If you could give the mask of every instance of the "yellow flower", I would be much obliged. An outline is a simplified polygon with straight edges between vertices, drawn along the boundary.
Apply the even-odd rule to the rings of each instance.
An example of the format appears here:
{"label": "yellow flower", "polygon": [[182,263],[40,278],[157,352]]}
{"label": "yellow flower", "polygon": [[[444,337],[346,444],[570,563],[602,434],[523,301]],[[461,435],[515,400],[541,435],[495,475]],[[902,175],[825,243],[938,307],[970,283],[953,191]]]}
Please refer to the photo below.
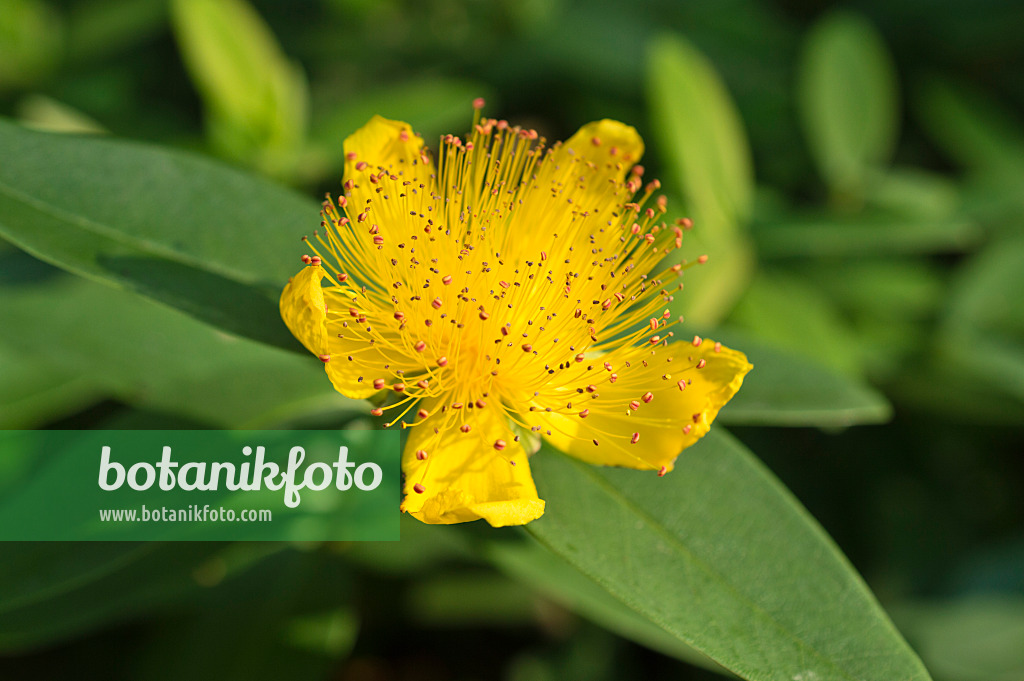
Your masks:
{"label": "yellow flower", "polygon": [[664,198],[652,199],[658,181],[641,188],[643,142],[632,127],[608,120],[588,124],[565,143],[547,149],[535,132],[480,118],[478,105],[470,141],[445,136],[436,167],[421,139],[404,123],[376,117],[345,141],[345,195],[324,202],[322,227],[305,268],[284,288],[280,313],[295,336],[322,361],[335,389],[352,398],[391,395],[372,411],[409,430],[402,461],[405,482],[402,509],[426,523],[456,523],[484,518],[493,526],[524,524],[543,515],[545,502],[538,497],[527,461],[542,437],[564,452],[590,463],[668,472],[680,452],[704,435],[720,409],[739,388],[750,366],[744,355],[706,339],[669,344],[675,323],[666,307],[687,264],[655,270],[666,254],[680,246],[688,219],[666,226]]}

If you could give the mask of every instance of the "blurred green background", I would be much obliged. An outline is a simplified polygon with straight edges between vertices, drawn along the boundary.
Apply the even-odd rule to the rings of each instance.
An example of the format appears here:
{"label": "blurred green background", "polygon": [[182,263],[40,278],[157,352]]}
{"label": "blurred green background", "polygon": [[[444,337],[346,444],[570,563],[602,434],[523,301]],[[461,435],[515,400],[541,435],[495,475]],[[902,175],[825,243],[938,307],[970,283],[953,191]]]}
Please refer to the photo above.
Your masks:
{"label": "blurred green background", "polygon": [[[712,255],[675,303],[690,323],[744,350],[798,354],[858,391],[848,413],[816,418],[804,403],[791,422],[822,427],[769,428],[737,404],[729,426],[794,492],[849,556],[938,681],[1020,681],[1024,676],[1024,83],[1024,5],[1010,0],[864,0],[852,3],[746,0],[716,2],[521,0],[86,1],[0,0],[0,114],[41,129],[105,134],[198,151],[291,185],[307,196],[338,190],[343,139],[375,113],[409,121],[428,140],[467,129],[474,96],[487,98],[486,114],[536,128],[550,139],[565,139],[582,123],[609,116],[636,126],[647,141],[647,175],[662,178],[672,213],[696,218],[687,255]],[[401,545],[0,546],[0,677],[7,679],[510,679],[719,678],[676,658],[685,654],[619,628],[504,562],[480,558],[487,528],[427,528],[405,520]],[[142,299],[68,276],[0,241],[0,428],[106,428],[359,426],[359,418],[304,359],[235,340]],[[159,361],[187,340],[197,360],[186,370]],[[789,384],[782,371],[760,393],[769,402]],[[159,326],[158,346],[131,343]],[[103,326],[79,313],[106,309]],[[272,399],[258,388],[273,380]]]}

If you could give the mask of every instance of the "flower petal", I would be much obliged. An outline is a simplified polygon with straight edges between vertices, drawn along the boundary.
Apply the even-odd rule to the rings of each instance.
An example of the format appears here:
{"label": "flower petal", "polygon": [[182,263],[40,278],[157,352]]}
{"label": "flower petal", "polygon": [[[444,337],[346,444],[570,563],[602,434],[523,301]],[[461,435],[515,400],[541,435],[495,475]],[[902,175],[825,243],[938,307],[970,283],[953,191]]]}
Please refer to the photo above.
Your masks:
{"label": "flower petal", "polygon": [[363,367],[357,363],[348,361],[348,357],[363,346],[328,334],[326,325],[327,313],[327,303],[321,283],[327,274],[320,265],[308,265],[291,279],[282,294],[280,301],[280,311],[283,319],[290,330],[309,351],[323,360],[328,377],[337,390],[348,397],[362,399],[377,392],[369,381],[359,381]]}
{"label": "flower petal", "polygon": [[[431,423],[446,418],[440,414],[412,428],[403,455],[402,467],[405,478],[403,510],[425,523],[448,524],[484,519],[494,527],[524,524],[541,516],[546,503],[539,498],[531,475],[527,456],[520,444],[514,441],[505,416],[493,407],[469,411],[467,422],[473,426],[469,433],[463,433],[454,424],[435,434]],[[507,443],[502,451],[497,451],[493,444],[500,439]],[[418,449],[428,453],[424,461],[416,457]],[[428,411],[439,403],[425,405]]]}
{"label": "flower petal", "polygon": [[598,176],[588,178],[588,185],[603,194],[608,192],[608,180],[622,182],[627,173],[640,159],[644,152],[644,142],[634,127],[609,119],[604,119],[586,124],[561,146],[555,154],[555,161],[560,164],[572,158],[581,159],[585,162],[594,164],[594,171]]}
{"label": "flower petal", "polygon": [[[640,389],[625,380],[599,386],[599,398],[591,403],[588,418],[552,413],[539,413],[545,438],[559,449],[588,463],[642,469],[672,469],[678,454],[706,434],[719,411],[739,389],[745,375],[752,367],[743,354],[705,339],[698,347],[681,344],[668,346],[676,365],[689,367],[684,372],[664,381],[658,376],[652,384]],[[689,381],[681,391],[677,382],[683,378]],[[640,407],[633,412],[628,406],[634,400]],[[707,363],[702,369],[693,368],[702,359]],[[651,399],[645,402],[642,398],[645,391],[650,391]],[[635,433],[639,435],[638,443],[630,442]]]}

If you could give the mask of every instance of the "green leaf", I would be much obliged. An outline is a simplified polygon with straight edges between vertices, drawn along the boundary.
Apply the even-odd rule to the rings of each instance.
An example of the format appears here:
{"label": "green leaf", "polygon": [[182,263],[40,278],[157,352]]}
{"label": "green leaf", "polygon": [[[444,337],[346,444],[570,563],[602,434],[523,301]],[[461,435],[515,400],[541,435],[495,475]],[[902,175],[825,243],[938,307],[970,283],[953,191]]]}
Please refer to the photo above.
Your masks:
{"label": "green leaf", "polygon": [[30,86],[45,78],[57,65],[61,57],[62,27],[61,17],[46,3],[39,0],[0,0],[0,93],[12,88]]}
{"label": "green leaf", "polygon": [[886,256],[906,254],[956,252],[967,250],[982,238],[983,232],[977,223],[962,217],[932,218],[924,219],[881,213],[870,213],[848,217],[829,215],[790,216],[759,223],[752,231],[759,255],[764,258],[796,257],[857,256],[867,255]]}
{"label": "green leaf", "polygon": [[648,57],[648,96],[657,149],[663,154],[673,180],[679,183],[684,199],[696,217],[719,216],[731,224],[744,224],[749,216],[754,189],[751,154],[739,114],[725,86],[708,60],[687,41],[678,36],[664,35],[653,42]]}
{"label": "green leaf", "polygon": [[231,158],[253,164],[265,172],[284,177],[291,176],[305,137],[308,97],[305,78],[298,66],[289,62],[274,37],[270,28],[246,0],[173,0],[171,5],[174,30],[186,65],[206,105],[211,140],[217,149]]}
{"label": "green leaf", "polygon": [[90,278],[113,283],[181,309],[218,327],[292,350],[299,347],[280,319],[276,301],[288,277],[301,268],[299,257],[305,250],[299,238],[318,224],[317,204],[278,186],[192,155],[112,139],[36,133],[0,120],[0,235],[42,260]]}
{"label": "green leaf", "polygon": [[727,91],[711,64],[690,44],[678,36],[666,35],[654,41],[648,54],[647,75],[647,97],[651,113],[654,147],[663,155],[670,179],[679,192],[698,227],[687,236],[686,251],[691,259],[703,254],[709,255],[713,264],[687,272],[687,287],[694,293],[682,295],[686,318],[700,324],[713,325],[720,321],[748,284],[754,267],[753,252],[744,228],[750,216],[754,185],[751,154],[738,112]]}
{"label": "green leaf", "polygon": [[0,374],[4,377],[0,384],[0,429],[29,429],[38,427],[50,420],[71,414],[93,402],[99,397],[102,391],[88,378],[66,372],[53,366],[51,362],[28,358],[0,345]]}
{"label": "green leaf", "polygon": [[[31,367],[44,363],[56,382],[51,391],[59,393],[69,388],[58,382],[86,379],[94,394],[101,392],[130,404],[192,417],[200,422],[225,427],[259,427],[299,415],[343,415],[360,403],[338,395],[324,374],[321,362],[311,355],[299,356],[217,331],[178,312],[125,292],[69,276],[31,286],[5,287],[0,296],[0,350],[26,359]],[[57,407],[47,416],[57,417],[61,410]],[[70,399],[61,393],[56,399]]]}
{"label": "green leaf", "polygon": [[644,472],[590,466],[548,450],[530,460],[541,497],[567,503],[550,503],[544,516],[527,527],[535,537],[634,610],[741,677],[758,681],[789,681],[796,679],[923,680],[930,677],[848,562],[821,529],[768,471],[739,443],[717,428],[682,455],[674,471],[663,478]]}
{"label": "green leaf", "polygon": [[898,92],[894,65],[880,35],[864,18],[848,12],[835,12],[819,22],[808,35],[801,58],[797,90],[800,112],[812,153],[822,175],[836,192],[860,193],[871,171],[887,164],[891,158],[898,132],[899,118]]}
{"label": "green leaf", "polygon": [[742,387],[719,414],[718,423],[739,425],[808,426],[832,428],[886,422],[891,416],[891,406],[882,394],[862,382],[827,369],[792,352],[777,349],[746,334],[731,330],[720,330],[708,335],[730,347],[744,352],[755,368],[745,378]]}
{"label": "green leaf", "polygon": [[848,375],[857,376],[862,373],[858,344],[852,330],[836,309],[833,303],[816,288],[797,277],[779,273],[761,273],[738,305],[730,319],[730,323],[762,340],[810,359],[821,365]]}
{"label": "green leaf", "polygon": [[631,609],[574,567],[549,551],[532,539],[527,538],[522,541],[491,541],[484,548],[485,555],[502,571],[539,591],[549,598],[615,633],[655,650],[702,667],[724,672],[722,668],[653,622]]}
{"label": "green leaf", "polygon": [[990,594],[966,596],[955,600],[914,602],[903,604],[893,609],[893,614],[928,664],[941,678],[959,681],[1016,681],[1024,676],[1024,597],[1012,593]]}

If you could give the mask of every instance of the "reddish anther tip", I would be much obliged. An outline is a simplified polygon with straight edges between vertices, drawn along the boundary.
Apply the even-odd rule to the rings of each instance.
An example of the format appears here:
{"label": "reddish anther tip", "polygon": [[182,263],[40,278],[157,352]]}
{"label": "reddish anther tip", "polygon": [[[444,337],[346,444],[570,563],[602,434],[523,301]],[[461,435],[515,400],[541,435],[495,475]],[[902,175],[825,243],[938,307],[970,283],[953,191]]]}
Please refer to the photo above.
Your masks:
{"label": "reddish anther tip", "polygon": [[687,435],[691,432],[692,426],[688,424],[683,427],[683,432],[686,436]]}
{"label": "reddish anther tip", "polygon": [[414,491],[418,494],[423,494],[425,491],[425,487],[421,484],[415,484],[413,488]]}
{"label": "reddish anther tip", "polygon": [[609,382],[614,383],[617,381],[618,377],[617,373],[612,373],[609,378]]}
{"label": "reddish anther tip", "polygon": [[494,449],[500,451],[506,449],[507,443],[502,439],[497,439],[493,445]]}
{"label": "reddish anther tip", "polygon": [[639,410],[640,404],[638,401],[634,400],[629,403],[629,408],[633,411]]}
{"label": "reddish anther tip", "polygon": [[452,279],[453,279],[451,275],[447,275],[442,278],[442,283],[445,285],[449,285],[452,283]]}
{"label": "reddish anther tip", "polygon": [[589,414],[589,409],[585,409],[578,413],[581,418],[585,418],[590,415]]}
{"label": "reddish anther tip", "polygon": [[591,143],[595,146],[601,146],[602,142],[600,138],[596,137],[592,137]]}
{"label": "reddish anther tip", "polygon": [[443,303],[442,299],[438,297],[434,299],[433,299],[431,303],[432,307],[435,309],[439,309],[442,307]]}
{"label": "reddish anther tip", "polygon": [[720,342],[716,342],[714,346],[714,350],[716,353],[720,353],[722,349],[722,345]]}
{"label": "reddish anther tip", "polygon": [[667,467],[663,466],[662,466],[657,473],[658,477],[664,477],[664,475],[668,472]]}
{"label": "reddish anther tip", "polygon": [[331,358],[330,354],[324,353],[326,354],[322,354],[318,355],[318,357],[321,361],[325,363],[329,362]]}
{"label": "reddish anther tip", "polygon": [[521,349],[525,352],[530,352],[533,350],[533,346],[530,344],[523,344]]}
{"label": "reddish anther tip", "polygon": [[417,415],[420,419],[424,419],[428,417],[429,416],[429,412],[425,409],[419,409],[417,413]]}
{"label": "reddish anther tip", "polygon": [[653,393],[648,391],[641,398],[644,403],[649,403],[653,400],[654,396]]}
{"label": "reddish anther tip", "polygon": [[644,166],[637,164],[632,169],[632,174],[641,177],[645,174],[645,170]]}
{"label": "reddish anther tip", "polygon": [[400,382],[399,383],[395,383],[392,387],[392,389],[396,392],[404,392],[406,387],[404,383]]}
{"label": "reddish anther tip", "polygon": [[373,381],[373,387],[378,390],[383,389],[386,383],[383,378],[378,378]]}
{"label": "reddish anther tip", "polygon": [[426,344],[424,341],[420,340],[415,343],[414,347],[416,351],[421,352],[426,348]]}
{"label": "reddish anther tip", "polygon": [[487,404],[484,400],[480,399],[479,399],[475,401],[474,406],[479,409],[481,409],[485,408]]}
{"label": "reddish anther tip", "polygon": [[631,441],[630,439],[631,444],[635,444],[639,441],[640,437],[640,435],[637,431],[632,434]]}
{"label": "reddish anther tip", "polygon": [[464,433],[466,433],[470,432],[471,428],[472,427],[468,424],[463,424],[465,425],[460,426],[460,431]]}
{"label": "reddish anther tip", "polygon": [[400,321],[404,321],[405,317],[404,313],[400,311],[396,311],[393,315],[396,320],[402,322]]}
{"label": "reddish anther tip", "polygon": [[484,98],[478,97],[473,100],[472,105],[474,109],[479,110],[485,107],[486,103]]}
{"label": "reddish anther tip", "polygon": [[444,356],[437,359],[437,365],[442,368],[447,366],[448,365],[448,361],[447,357],[444,357]]}
{"label": "reddish anther tip", "polygon": [[709,256],[705,254],[698,257],[697,260],[698,263],[701,264],[708,262]]}
{"label": "reddish anther tip", "polygon": [[703,369],[706,365],[706,361],[703,357],[702,359],[700,359],[696,366],[697,369]]}
{"label": "reddish anther tip", "polygon": [[410,132],[407,130],[402,130],[399,134],[399,139],[402,141],[408,141],[410,138]]}
{"label": "reddish anther tip", "polygon": [[384,240],[382,236],[377,235],[373,237],[373,242],[374,244],[379,246],[383,244]]}
{"label": "reddish anther tip", "polygon": [[318,266],[321,264],[322,260],[319,256],[313,256],[311,259],[311,264],[314,266]]}
{"label": "reddish anther tip", "polygon": [[371,415],[377,417],[382,416],[383,412],[383,409],[379,408],[374,408],[370,410]]}
{"label": "reddish anther tip", "polygon": [[680,379],[677,383],[677,385],[680,391],[685,390],[686,386],[686,382],[685,379]]}
{"label": "reddish anther tip", "polygon": [[425,450],[420,449],[415,452],[416,459],[421,461],[427,459],[428,455]]}
{"label": "reddish anther tip", "polygon": [[479,313],[479,317],[481,320],[485,320],[489,319],[489,314],[485,311],[480,311]]}
{"label": "reddish anther tip", "polygon": [[305,264],[310,264],[312,260],[310,256],[307,254],[305,254],[301,256],[301,261]]}
{"label": "reddish anther tip", "polygon": [[359,161],[361,162],[357,162],[355,166],[356,170],[362,171],[366,168],[368,164],[363,161]]}
{"label": "reddish anther tip", "polygon": [[347,152],[345,155],[346,159],[352,161],[350,160],[355,160],[357,157],[357,153],[355,152]]}
{"label": "reddish anther tip", "polygon": [[653,335],[649,340],[649,341],[652,345],[655,344],[659,343],[661,341],[661,337],[657,335]]}
{"label": "reddish anther tip", "polygon": [[702,344],[703,340],[699,335],[695,335],[693,339],[692,344],[694,347],[698,347]]}

